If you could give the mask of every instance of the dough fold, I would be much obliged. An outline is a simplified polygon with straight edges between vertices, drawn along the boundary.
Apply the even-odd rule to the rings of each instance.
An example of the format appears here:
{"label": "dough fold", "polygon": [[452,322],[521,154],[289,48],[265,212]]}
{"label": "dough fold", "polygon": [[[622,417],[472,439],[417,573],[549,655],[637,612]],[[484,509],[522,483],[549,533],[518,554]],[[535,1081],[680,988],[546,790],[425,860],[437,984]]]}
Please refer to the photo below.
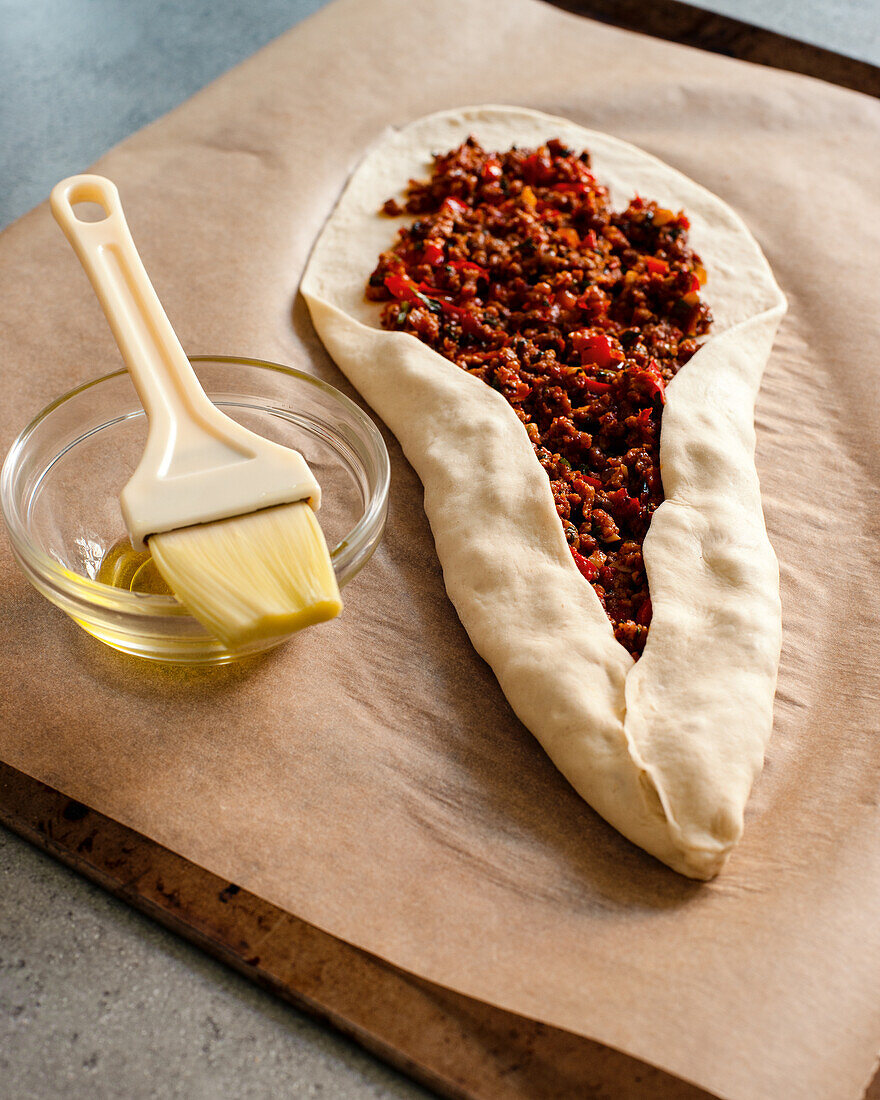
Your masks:
{"label": "dough fold", "polygon": [[[742,831],[744,808],[769,738],[781,633],[777,564],[764,527],[754,456],[753,404],[785,302],[754,239],[734,211],[706,190],[640,149],[558,118],[523,109],[491,106],[441,112],[385,134],[360,163],[316,243],[301,286],[319,336],[338,365],[397,438],[425,488],[425,503],[448,593],[479,655],[489,663],[514,710],[576,790],[617,830],[674,869],[693,878],[710,878],[720,870]],[[454,147],[472,133],[489,149],[538,144],[554,136],[593,155],[593,171],[619,207],[636,192],[689,215],[692,241],[708,272],[707,296],[715,318],[712,334],[668,386],[659,448],[666,500],[655,514],[643,548],[654,614],[644,655],[636,664],[616,639],[594,591],[576,569],[556,513],[549,482],[516,415],[501,395],[406,333],[381,330],[378,306],[364,299],[364,285],[380,254],[392,244],[396,223],[378,213],[384,200],[430,170],[431,153]]]}

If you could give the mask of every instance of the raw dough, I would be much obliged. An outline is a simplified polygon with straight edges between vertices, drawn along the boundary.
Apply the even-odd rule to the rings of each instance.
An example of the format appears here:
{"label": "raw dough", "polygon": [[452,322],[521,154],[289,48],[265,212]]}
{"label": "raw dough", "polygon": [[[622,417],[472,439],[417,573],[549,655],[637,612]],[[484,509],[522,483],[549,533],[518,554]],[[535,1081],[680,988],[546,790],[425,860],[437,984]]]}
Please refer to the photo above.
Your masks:
{"label": "raw dough", "polygon": [[[301,287],[320,337],[343,371],[394,433],[425,487],[425,504],[449,595],[477,651],[489,663],[513,708],[576,790],[622,834],[690,878],[710,878],[720,870],[743,829],[743,812],[769,737],[781,635],[777,563],[765,531],[754,459],[754,402],[785,301],[756,242],[738,216],[718,198],[670,167],[631,145],[555,117],[519,108],[487,106],[438,113],[384,134],[359,165],[313,250]],[[386,198],[400,194],[410,178],[428,177],[432,153],[454,148],[472,132],[486,149],[535,146],[553,137],[592,154],[593,170],[619,209],[637,192],[665,207],[685,210],[691,222],[690,241],[708,272],[706,295],[715,317],[712,334],[667,387],[659,457],[666,499],[654,515],[643,549],[654,613],[645,652],[637,664],[618,643],[597,597],[574,564],[553,504],[549,482],[517,417],[501,395],[407,333],[381,330],[378,304],[365,301],[364,286],[380,252],[392,246],[397,223],[378,213]]]}

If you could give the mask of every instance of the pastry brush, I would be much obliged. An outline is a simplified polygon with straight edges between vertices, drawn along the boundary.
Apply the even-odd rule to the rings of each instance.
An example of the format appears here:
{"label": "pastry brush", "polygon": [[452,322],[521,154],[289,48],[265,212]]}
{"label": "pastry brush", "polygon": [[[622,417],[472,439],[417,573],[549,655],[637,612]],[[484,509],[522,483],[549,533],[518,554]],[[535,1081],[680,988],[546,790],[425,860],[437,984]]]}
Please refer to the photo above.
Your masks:
{"label": "pastry brush", "polygon": [[[115,184],[98,175],[78,175],[59,182],[51,192],[50,207],[92,283],[149,420],[148,435],[143,457],[119,498],[133,548],[148,547],[160,572],[180,602],[230,649],[242,649],[258,639],[280,638],[306,626],[335,617],[343,606],[328,551],[314,511],[320,505],[320,489],[302,454],[254,434],[221,412],[204,392],[153,289],[130,234]],[[96,202],[105,215],[96,222],[77,217],[76,205]]]}

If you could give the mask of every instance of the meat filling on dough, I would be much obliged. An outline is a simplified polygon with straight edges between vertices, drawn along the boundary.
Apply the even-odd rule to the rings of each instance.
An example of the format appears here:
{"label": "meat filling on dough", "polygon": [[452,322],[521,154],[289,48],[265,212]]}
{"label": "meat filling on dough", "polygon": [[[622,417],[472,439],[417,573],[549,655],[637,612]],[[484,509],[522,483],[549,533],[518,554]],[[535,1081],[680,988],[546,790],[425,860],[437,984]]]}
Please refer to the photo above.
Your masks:
{"label": "meat filling on dough", "polygon": [[433,175],[426,181],[411,181],[403,205],[390,198],[383,209],[389,216],[415,215],[369,278],[367,298],[384,302],[382,326],[409,332],[504,395],[524,425],[546,474],[575,563],[594,589],[614,627],[615,637],[637,659],[644,647],[652,614],[641,548],[653,513],[664,499],[659,462],[659,437],[665,385],[693,355],[713,318],[699,294],[706,277],[698,255],[687,246],[688,218],[636,195],[622,213],[611,209],[608,192],[591,174],[589,153],[576,153],[554,139],[536,149],[513,148],[504,153],[486,152],[472,136],[455,150],[434,157]]}

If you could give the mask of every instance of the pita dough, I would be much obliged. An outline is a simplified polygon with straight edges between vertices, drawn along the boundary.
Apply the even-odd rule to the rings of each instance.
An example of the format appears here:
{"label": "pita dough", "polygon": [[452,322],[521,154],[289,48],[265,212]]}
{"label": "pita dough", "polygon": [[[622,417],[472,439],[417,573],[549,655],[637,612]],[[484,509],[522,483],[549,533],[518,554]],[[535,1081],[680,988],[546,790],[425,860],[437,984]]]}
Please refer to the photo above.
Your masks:
{"label": "pita dough", "polygon": [[[301,286],[320,337],[339,366],[397,437],[425,488],[425,504],[449,595],[477,651],[490,664],[511,706],[578,792],[620,832],[677,871],[694,878],[710,878],[720,870],[743,829],[743,811],[769,736],[781,636],[777,563],[765,531],[754,459],[753,403],[785,301],[759,248],[736,213],[696,183],[635,147],[561,119],[522,109],[489,106],[438,113],[384,134],[359,165],[316,244]],[[381,330],[378,304],[366,301],[363,288],[380,252],[392,246],[397,223],[378,213],[385,199],[401,193],[409,179],[429,176],[432,153],[454,148],[472,132],[486,149],[534,146],[554,137],[592,154],[593,170],[619,209],[637,192],[671,209],[684,208],[691,222],[690,240],[708,272],[707,296],[715,318],[712,334],[667,387],[659,453],[666,500],[655,513],[643,549],[654,614],[644,654],[636,664],[618,642],[597,597],[575,566],[556,513],[549,482],[516,415],[501,395],[407,333]]]}

